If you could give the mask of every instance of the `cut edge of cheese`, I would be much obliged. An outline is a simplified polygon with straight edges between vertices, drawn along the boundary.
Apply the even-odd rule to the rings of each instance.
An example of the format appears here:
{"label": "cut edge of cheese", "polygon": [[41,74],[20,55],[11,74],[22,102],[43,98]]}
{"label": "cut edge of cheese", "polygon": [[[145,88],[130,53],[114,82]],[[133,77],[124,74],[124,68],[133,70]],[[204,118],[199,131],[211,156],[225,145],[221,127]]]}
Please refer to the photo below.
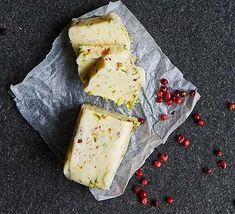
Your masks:
{"label": "cut edge of cheese", "polygon": [[78,56],[78,52],[79,46],[84,45],[88,46],[91,45],[98,45],[102,46],[107,45],[126,45],[127,48],[130,49],[130,38],[127,30],[125,26],[122,22],[120,17],[116,13],[112,12],[101,16],[93,17],[80,20],[72,20],[68,33],[71,42],[74,50]]}
{"label": "cut edge of cheese", "polygon": [[128,108],[126,109],[131,109],[137,102],[139,97],[140,89],[144,86],[145,82],[145,73],[142,67],[136,67],[130,60],[125,62],[106,61],[101,56],[87,74],[88,83],[84,85],[84,90],[90,95],[103,97],[105,99],[111,100],[115,102],[119,106],[123,104]]}
{"label": "cut edge of cheese", "polygon": [[130,51],[125,48],[124,46],[120,45],[112,45],[108,46],[80,46],[79,49],[79,54],[76,61],[78,65],[78,70],[81,81],[86,85],[88,81],[87,77],[89,72],[92,68],[99,58],[103,57],[106,60],[110,60],[115,59],[116,61],[133,60],[134,58],[130,52]]}

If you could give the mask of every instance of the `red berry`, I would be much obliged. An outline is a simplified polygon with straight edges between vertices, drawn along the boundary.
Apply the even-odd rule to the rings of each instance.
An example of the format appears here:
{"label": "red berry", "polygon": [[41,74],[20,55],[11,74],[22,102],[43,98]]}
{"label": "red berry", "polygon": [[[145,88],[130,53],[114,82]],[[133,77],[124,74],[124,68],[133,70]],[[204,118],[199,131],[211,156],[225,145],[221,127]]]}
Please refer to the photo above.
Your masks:
{"label": "red berry", "polygon": [[163,98],[161,97],[157,97],[156,100],[157,103],[162,103],[163,102]]}
{"label": "red berry", "polygon": [[170,106],[173,104],[173,100],[172,99],[168,99],[166,102],[167,105]]}
{"label": "red berry", "polygon": [[176,100],[177,97],[174,95],[172,95],[171,98],[173,101],[177,101]]}
{"label": "red berry", "polygon": [[145,119],[143,118],[138,118],[138,120],[142,125],[145,121]]}
{"label": "red berry", "polygon": [[182,134],[178,134],[177,137],[178,142],[181,143],[185,140],[185,138]]}
{"label": "red berry", "polygon": [[148,184],[148,180],[146,178],[142,178],[140,181],[142,185],[147,185]]}
{"label": "red berry", "polygon": [[143,190],[140,190],[139,195],[140,198],[143,199],[141,198],[146,198],[148,196],[147,191]]}
{"label": "red berry", "polygon": [[210,175],[212,173],[212,169],[211,169],[207,167],[203,167],[202,170],[206,175]]}
{"label": "red berry", "polygon": [[172,204],[174,201],[173,197],[169,196],[165,198],[165,202],[169,204]]}
{"label": "red berry", "polygon": [[159,202],[155,199],[151,201],[151,205],[154,207],[159,207]]}
{"label": "red berry", "polygon": [[219,168],[223,169],[227,168],[227,164],[225,160],[221,160],[217,162],[217,164]]}
{"label": "red berry", "polygon": [[235,103],[228,103],[227,106],[230,110],[235,110]]}
{"label": "red berry", "polygon": [[182,102],[182,101],[181,97],[176,97],[175,103],[176,101],[177,104],[181,104]]}
{"label": "red berry", "polygon": [[168,84],[168,80],[163,78],[163,79],[160,80],[161,84],[164,86]]}
{"label": "red berry", "polygon": [[166,101],[167,100],[171,98],[171,95],[169,91],[166,91],[165,96]]}
{"label": "red berry", "polygon": [[138,194],[140,191],[140,187],[139,186],[135,184],[136,185],[133,185],[132,189],[134,193]]}
{"label": "red berry", "polygon": [[219,149],[215,150],[215,155],[219,157],[222,157],[223,156],[223,152]]}
{"label": "red berry", "polygon": [[190,145],[190,141],[187,139],[185,139],[182,143],[182,144],[184,147],[188,147]]}
{"label": "red berry", "polygon": [[165,162],[166,161],[168,160],[168,154],[166,153],[162,153],[160,156],[160,160]]}
{"label": "red berry", "polygon": [[175,98],[176,97],[180,97],[180,91],[178,90],[177,89],[174,93]]}
{"label": "red berry", "polygon": [[143,176],[143,171],[140,169],[138,169],[135,173],[136,176],[138,177]]}
{"label": "red berry", "polygon": [[161,161],[158,160],[154,162],[153,165],[158,168],[162,167],[161,166]]}
{"label": "red berry", "polygon": [[180,94],[181,97],[186,97],[187,96],[187,92],[183,91],[181,91]]}
{"label": "red berry", "polygon": [[168,116],[166,114],[162,114],[160,117],[160,120],[164,121],[168,119]]}
{"label": "red berry", "polygon": [[166,86],[161,86],[160,89],[164,94],[168,89]]}
{"label": "red berry", "polygon": [[193,116],[193,117],[195,120],[199,120],[200,119],[200,115],[198,113],[194,113]]}
{"label": "red berry", "polygon": [[203,119],[199,118],[197,121],[197,124],[201,127],[202,127],[206,124],[205,123]]}
{"label": "red berry", "polygon": [[146,196],[145,198],[141,198],[141,202],[144,206],[145,205],[148,203],[148,198]]}
{"label": "red berry", "polygon": [[157,97],[162,97],[163,96],[163,92],[160,90],[159,89],[156,93]]}
{"label": "red berry", "polygon": [[195,90],[191,90],[189,94],[190,94],[190,96],[194,97],[196,93],[196,91]]}

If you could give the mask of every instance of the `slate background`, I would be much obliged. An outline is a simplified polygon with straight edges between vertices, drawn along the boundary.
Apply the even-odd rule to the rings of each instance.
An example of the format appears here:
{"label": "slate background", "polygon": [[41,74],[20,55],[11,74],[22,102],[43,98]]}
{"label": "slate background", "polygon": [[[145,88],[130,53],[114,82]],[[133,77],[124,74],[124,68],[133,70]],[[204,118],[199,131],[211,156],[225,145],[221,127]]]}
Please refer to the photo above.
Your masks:
{"label": "slate background", "polygon": [[[101,202],[97,202],[86,188],[68,180],[63,176],[61,164],[40,137],[26,122],[18,111],[13,100],[8,94],[9,86],[21,82],[29,71],[45,58],[51,47],[53,41],[66,24],[72,19],[109,2],[105,0],[84,1],[70,0],[0,0],[0,28],[6,28],[5,35],[0,35],[0,213],[177,213],[181,214],[188,213],[235,213],[235,112],[229,111],[226,107],[227,100],[235,102],[235,1],[223,0],[197,0],[186,1],[158,0],[123,1],[146,28],[173,63],[184,73],[185,77],[197,86],[202,97],[194,110],[201,113],[206,122],[206,126],[202,128],[197,127],[191,117],[177,130],[190,138],[192,143],[187,150],[176,143],[175,138],[176,132],[171,135],[166,144],[156,149],[143,167],[145,173],[151,184],[146,188],[149,192],[150,198],[158,198],[161,207],[155,209],[150,206],[142,206],[131,191],[132,185],[138,181],[134,176],[130,182],[124,195],[115,199]],[[212,154],[215,148],[222,148],[229,166],[226,170],[219,170],[216,165],[217,158]],[[165,151],[170,155],[169,160],[161,169],[154,169],[151,165],[152,161],[156,159],[157,153]],[[208,166],[214,169],[212,175],[207,177],[201,173],[202,166]],[[173,196],[176,201],[171,207],[163,202],[164,197],[169,194]]]}

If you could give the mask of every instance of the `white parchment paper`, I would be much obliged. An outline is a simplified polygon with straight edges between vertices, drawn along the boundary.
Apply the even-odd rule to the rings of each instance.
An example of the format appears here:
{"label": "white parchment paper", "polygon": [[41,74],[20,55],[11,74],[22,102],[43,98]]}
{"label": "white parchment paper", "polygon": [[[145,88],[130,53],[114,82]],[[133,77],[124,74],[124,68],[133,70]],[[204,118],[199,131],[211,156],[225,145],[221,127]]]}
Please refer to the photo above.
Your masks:
{"label": "white parchment paper", "polygon": [[[89,189],[98,201],[117,197],[123,193],[130,179],[137,169],[142,166],[149,155],[153,152],[154,148],[165,142],[171,133],[186,120],[200,97],[198,93],[193,97],[187,97],[182,105],[175,105],[168,107],[164,104],[157,104],[155,101],[155,91],[160,87],[159,80],[163,78],[169,79],[169,87],[173,90],[183,90],[187,91],[197,88],[191,83],[184,79],[182,74],[169,60],[163,53],[152,37],[129,10],[120,0],[97,9],[84,15],[79,18],[84,18],[96,15],[97,16],[113,11],[119,15],[126,26],[133,39],[132,47],[131,48],[134,55],[138,56],[137,64],[145,69],[146,73],[146,83],[144,88],[141,92],[140,101],[132,111],[128,111],[124,106],[118,107],[111,101],[106,101],[99,97],[95,97],[87,96],[82,87],[78,74],[75,60],[75,56],[67,35],[68,27],[64,29],[54,42],[51,50],[45,59],[29,73],[21,83],[11,87],[16,105],[23,116],[34,129],[37,130],[43,139],[58,157],[59,159],[63,160],[70,140],[80,107],[82,103],[91,103],[109,110],[123,113],[123,114],[146,118],[146,122],[136,130],[132,137],[126,154],[109,190],[105,191],[94,189]],[[169,115],[175,110],[175,114],[170,116],[169,120],[163,122],[159,120],[159,116],[164,113]]]}

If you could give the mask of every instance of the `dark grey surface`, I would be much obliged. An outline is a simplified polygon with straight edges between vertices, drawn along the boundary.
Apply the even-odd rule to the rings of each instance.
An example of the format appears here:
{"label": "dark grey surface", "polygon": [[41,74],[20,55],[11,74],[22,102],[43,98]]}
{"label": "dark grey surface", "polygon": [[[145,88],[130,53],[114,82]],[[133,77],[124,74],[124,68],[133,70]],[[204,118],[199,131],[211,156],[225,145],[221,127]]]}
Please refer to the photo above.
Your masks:
{"label": "dark grey surface", "polygon": [[[197,127],[191,117],[177,130],[187,135],[191,140],[192,144],[188,149],[184,149],[176,143],[175,136],[176,132],[171,135],[166,144],[156,149],[143,167],[145,173],[151,183],[146,189],[149,190],[150,199],[156,197],[160,202],[160,208],[153,209],[149,205],[145,207],[138,202],[131,190],[132,184],[138,181],[133,176],[123,196],[108,201],[96,202],[87,188],[67,180],[62,174],[62,163],[59,162],[39,136],[25,121],[18,111],[13,100],[8,94],[10,84],[15,84],[23,80],[26,74],[42,60],[50,50],[53,40],[70,20],[109,2],[107,1],[71,1],[24,0],[18,1],[0,0],[0,26],[7,29],[4,36],[0,36],[0,159],[0,213],[181,213],[235,213],[235,112],[228,111],[225,106],[227,101],[235,101],[235,15],[235,2],[223,0],[183,1],[162,0],[158,1],[123,1],[146,28],[173,63],[197,86],[202,97],[195,109],[201,113],[206,122],[206,126],[202,128]],[[219,170],[216,165],[217,158],[212,154],[213,150],[219,146],[225,153],[225,158],[230,166],[224,171]],[[155,169],[150,165],[160,151],[165,151],[170,155],[169,160],[161,169]],[[171,207],[163,202],[163,198],[168,194],[172,195],[176,201]],[[214,171],[210,177],[204,176],[201,171],[202,166],[212,167]]]}

